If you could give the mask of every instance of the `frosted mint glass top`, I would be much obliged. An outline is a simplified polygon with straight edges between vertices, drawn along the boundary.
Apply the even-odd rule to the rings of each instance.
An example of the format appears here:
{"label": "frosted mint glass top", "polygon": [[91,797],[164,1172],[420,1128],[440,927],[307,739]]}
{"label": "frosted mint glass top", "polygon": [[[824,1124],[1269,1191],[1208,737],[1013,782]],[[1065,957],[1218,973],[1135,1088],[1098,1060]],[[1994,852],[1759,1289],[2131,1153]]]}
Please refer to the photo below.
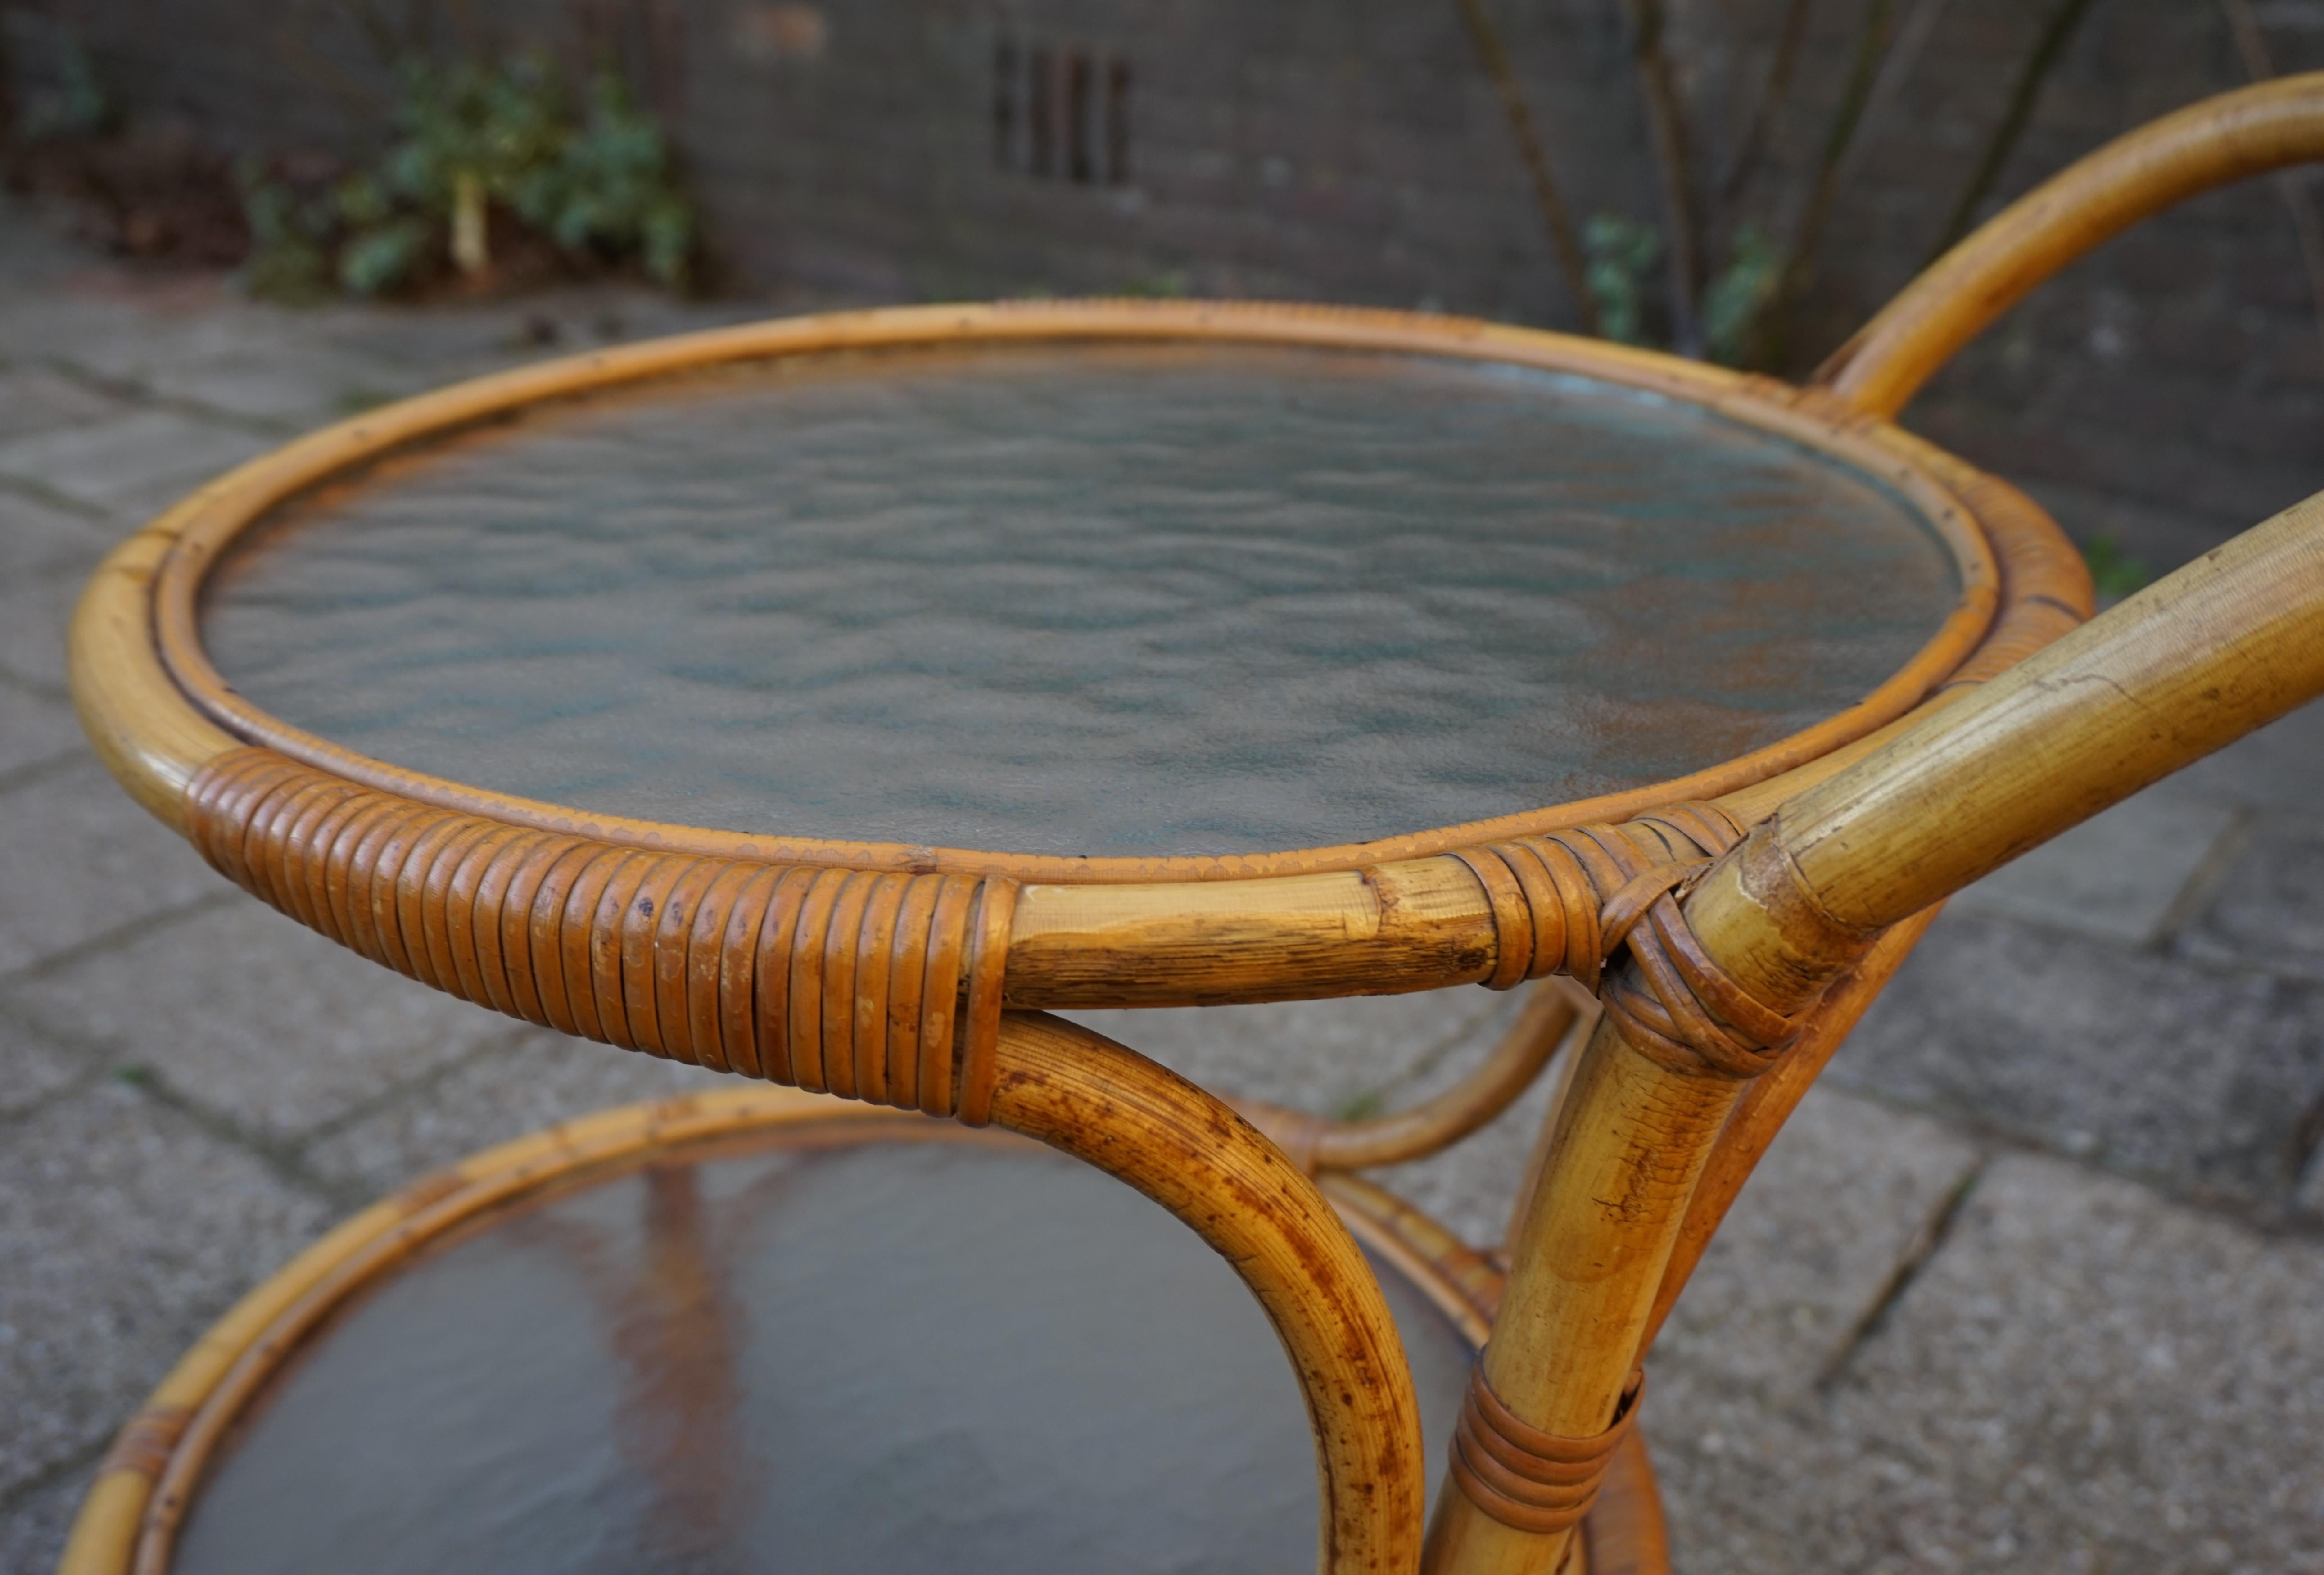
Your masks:
{"label": "frosted mint glass top", "polygon": [[1932,636],[1960,592],[1950,555],[1900,494],[1826,456],[1683,403],[1580,377],[1448,359],[1247,345],[1055,344],[814,355],[690,376],[542,410],[423,447],[281,509],[213,580],[205,640],[225,677],[255,705],[348,748],[476,786],[606,812],[734,830],[1067,854],[1173,854],[1279,850],[1406,834],[1674,777],[1766,744],[1853,703]]}

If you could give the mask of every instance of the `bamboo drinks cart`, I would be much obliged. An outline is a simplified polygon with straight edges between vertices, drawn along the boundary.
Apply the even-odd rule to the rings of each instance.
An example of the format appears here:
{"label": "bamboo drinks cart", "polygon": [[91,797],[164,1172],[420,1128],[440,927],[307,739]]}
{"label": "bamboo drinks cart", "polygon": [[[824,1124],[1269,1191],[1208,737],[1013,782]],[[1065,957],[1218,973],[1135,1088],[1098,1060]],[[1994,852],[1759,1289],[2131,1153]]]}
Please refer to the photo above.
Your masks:
{"label": "bamboo drinks cart", "polygon": [[[1219,303],[1078,302],[912,309],[779,321],[586,355],[461,385],[323,430],[213,482],[117,549],[89,587],[71,632],[75,693],[92,739],[126,788],[251,893],[367,957],[480,1005],[571,1034],[738,1074],[733,1090],[569,1123],[427,1178],[342,1225],[227,1315],[124,1431],[84,1506],[64,1566],[77,1572],[286,1568],[1276,1567],[1308,1555],[1325,1571],[1664,1570],[1637,1363],[1746,1174],[1945,896],[2016,853],[2324,688],[2324,512],[2296,509],[2096,621],[2079,556],[2028,499],[1889,423],[1934,367],[2044,276],[2143,214],[2220,181],[2324,153],[2324,78],[2303,78],[2200,105],[2102,150],[1999,216],[1904,292],[1805,389],[1547,333],[1392,313]],[[1468,983],[1536,992],[1473,1075],[1416,1110],[1356,1123],[1227,1101],[1047,1011],[1397,993]],[[1354,1172],[1442,1148],[1503,1110],[1555,1058],[1565,1084],[1506,1259],[1465,1243]]]}

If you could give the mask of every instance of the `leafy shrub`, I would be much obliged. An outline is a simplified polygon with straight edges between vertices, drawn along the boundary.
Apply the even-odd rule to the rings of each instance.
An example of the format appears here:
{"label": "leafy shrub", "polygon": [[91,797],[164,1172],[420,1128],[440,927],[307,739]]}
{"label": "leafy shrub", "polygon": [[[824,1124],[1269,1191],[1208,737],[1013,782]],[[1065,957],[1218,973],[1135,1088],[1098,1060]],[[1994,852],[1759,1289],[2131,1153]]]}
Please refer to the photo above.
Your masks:
{"label": "leafy shrub", "polygon": [[328,183],[298,180],[279,166],[246,165],[244,184],[254,246],[246,277],[254,292],[282,299],[311,299],[332,289],[368,297],[422,285],[451,268],[474,278],[489,273],[495,217],[574,262],[638,261],[650,278],[673,289],[687,285],[697,233],[694,211],[679,186],[666,141],[655,119],[637,107],[619,75],[604,69],[593,76],[576,110],[556,75],[537,56],[521,55],[497,62],[409,60],[401,68],[391,142],[374,163]]}
{"label": "leafy shrub", "polygon": [[1588,262],[1586,279],[1598,309],[1601,334],[1620,343],[1641,344],[1646,341],[1646,307],[1647,299],[1646,279],[1662,256],[1660,234],[1649,226],[1614,214],[1599,214],[1589,220],[1583,235]]}
{"label": "leafy shrub", "polygon": [[1766,336],[1767,310],[1777,297],[1784,271],[1784,257],[1773,241],[1756,226],[1745,225],[1735,233],[1728,264],[1709,284],[1702,296],[1702,320],[1705,349],[1711,361],[1729,366],[1748,366],[1764,359],[1760,341]]}
{"label": "leafy shrub", "polygon": [[2107,602],[2117,601],[2144,587],[2151,576],[2147,565],[2142,559],[2124,554],[2118,541],[2110,532],[2094,532],[2082,549],[2097,593]]}

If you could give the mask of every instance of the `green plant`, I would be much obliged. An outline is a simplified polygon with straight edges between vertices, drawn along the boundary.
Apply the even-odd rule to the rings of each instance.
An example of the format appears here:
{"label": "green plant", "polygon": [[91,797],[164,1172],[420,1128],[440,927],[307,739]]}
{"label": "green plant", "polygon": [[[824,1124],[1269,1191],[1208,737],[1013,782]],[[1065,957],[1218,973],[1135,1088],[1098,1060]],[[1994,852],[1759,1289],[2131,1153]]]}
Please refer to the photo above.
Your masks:
{"label": "green plant", "polygon": [[50,53],[55,81],[27,94],[12,129],[27,144],[57,138],[97,135],[115,128],[119,118],[117,107],[105,88],[84,41],[68,23],[54,23]]}
{"label": "green plant", "polygon": [[554,168],[531,181],[517,201],[518,212],[545,229],[569,253],[590,247],[637,252],[650,277],[674,289],[685,285],[696,235],[694,211],[675,182],[666,143],[655,120],[636,107],[622,79],[610,70],[600,70],[591,84],[585,121],[563,144]]}
{"label": "green plant", "polygon": [[1711,359],[1727,366],[1742,366],[1757,362],[1763,315],[1778,292],[1784,274],[1784,258],[1773,241],[1756,226],[1746,225],[1736,232],[1728,265],[1710,283],[1704,293],[1702,312],[1705,349]]}
{"label": "green plant", "polygon": [[1122,296],[1136,298],[1172,299],[1185,298],[1192,292],[1192,276],[1185,269],[1158,271],[1130,281],[1120,287],[1120,292]]}
{"label": "green plant", "polygon": [[236,168],[252,244],[244,264],[244,281],[254,295],[293,302],[318,299],[329,293],[334,224],[328,207],[301,194],[287,181],[269,176],[258,161],[245,158]]}
{"label": "green plant", "polygon": [[1646,342],[1646,280],[1662,255],[1662,239],[1652,227],[1618,215],[1600,214],[1590,218],[1584,231],[1584,246],[1588,260],[1586,277],[1603,336],[1618,342],[1639,345]]}
{"label": "green plant", "polygon": [[496,62],[409,60],[400,68],[391,142],[376,161],[323,189],[304,189],[280,175],[254,170],[244,180],[254,246],[247,276],[254,292],[282,298],[309,298],[327,282],[352,295],[372,296],[420,284],[448,265],[471,278],[490,273],[494,214],[573,261],[636,259],[653,280],[675,289],[687,284],[697,227],[659,125],[635,106],[619,75],[604,69],[592,78],[576,115],[558,78],[537,56],[521,55]]}
{"label": "green plant", "polygon": [[2144,561],[2123,553],[2116,539],[2110,532],[2093,532],[2082,551],[2096,590],[2100,596],[2112,602],[2129,595],[2143,588],[2151,579],[2151,572]]}

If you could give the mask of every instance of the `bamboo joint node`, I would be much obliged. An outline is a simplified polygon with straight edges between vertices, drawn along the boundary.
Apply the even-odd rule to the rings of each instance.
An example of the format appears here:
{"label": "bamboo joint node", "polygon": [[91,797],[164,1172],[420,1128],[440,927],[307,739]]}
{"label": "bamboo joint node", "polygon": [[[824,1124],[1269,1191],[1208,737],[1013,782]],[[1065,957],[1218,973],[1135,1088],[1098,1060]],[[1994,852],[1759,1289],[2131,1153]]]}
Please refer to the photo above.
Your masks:
{"label": "bamboo joint node", "polygon": [[350,949],[450,994],[559,1031],[708,1068],[983,1125],[991,1118],[1005,966],[1019,885],[1014,879],[791,866],[634,848],[434,806],[365,787],[254,746],[221,754],[189,783],[186,799],[190,839],[211,865],[274,907]]}
{"label": "bamboo joint node", "polygon": [[[1741,841],[1747,828],[1715,803],[1693,802],[1661,806],[1619,825],[1594,824],[1455,851],[1482,885],[1492,910],[1498,947],[1496,969],[1486,983],[1496,990],[1562,971],[1600,995],[1626,1043],[1650,1059],[1680,1074],[1749,1079],[1769,1069],[1798,1033],[1799,1021],[1760,1002],[1720,969],[1692,935],[1681,902],[1717,858]],[[1609,970],[1626,946],[1637,967]]]}

